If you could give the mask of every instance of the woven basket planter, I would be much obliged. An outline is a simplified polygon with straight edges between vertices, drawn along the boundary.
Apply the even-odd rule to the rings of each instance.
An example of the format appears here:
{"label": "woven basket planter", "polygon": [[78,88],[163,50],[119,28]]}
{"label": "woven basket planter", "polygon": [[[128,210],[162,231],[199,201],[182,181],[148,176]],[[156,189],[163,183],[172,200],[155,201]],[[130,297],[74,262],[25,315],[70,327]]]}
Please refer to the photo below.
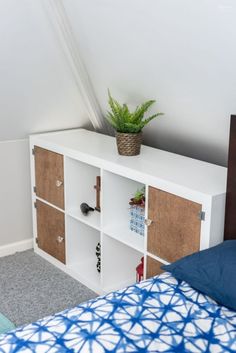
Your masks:
{"label": "woven basket planter", "polygon": [[136,133],[121,133],[117,132],[116,135],[117,144],[118,152],[121,155],[128,156],[132,156],[139,155],[140,153],[141,144],[142,140],[142,132]]}

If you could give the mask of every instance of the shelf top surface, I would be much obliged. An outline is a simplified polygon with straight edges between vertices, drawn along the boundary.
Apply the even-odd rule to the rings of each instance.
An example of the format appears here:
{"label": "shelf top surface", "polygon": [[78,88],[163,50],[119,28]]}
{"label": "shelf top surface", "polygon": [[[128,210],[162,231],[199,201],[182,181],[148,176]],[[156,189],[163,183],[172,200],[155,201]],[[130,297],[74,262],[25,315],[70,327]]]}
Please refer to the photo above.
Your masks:
{"label": "shelf top surface", "polygon": [[204,194],[212,196],[222,194],[226,191],[227,168],[161,150],[142,145],[140,155],[131,157],[121,156],[117,153],[115,138],[113,137],[90,131],[83,129],[78,129],[74,130],[68,130],[43,134],[31,135],[31,140],[33,144],[38,144],[45,148],[54,150],[73,158],[77,158],[89,164],[94,164],[106,170],[135,179],[139,179],[143,177],[144,183],[148,183],[152,180],[157,179],[162,182],[189,189]]}

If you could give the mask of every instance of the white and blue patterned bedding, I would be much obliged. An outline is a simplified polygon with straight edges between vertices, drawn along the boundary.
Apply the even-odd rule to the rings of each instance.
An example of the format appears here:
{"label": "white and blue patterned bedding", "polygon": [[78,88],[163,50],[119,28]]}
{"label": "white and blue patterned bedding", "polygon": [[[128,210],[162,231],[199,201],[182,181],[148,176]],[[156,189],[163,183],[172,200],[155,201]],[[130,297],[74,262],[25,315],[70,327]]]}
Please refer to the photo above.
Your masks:
{"label": "white and blue patterned bedding", "polygon": [[160,276],[150,279],[122,290],[111,293],[106,296],[95,299],[63,312],[18,329],[0,337],[0,352],[8,353],[19,352],[27,352],[52,353],[56,352],[102,353],[173,352],[213,352],[217,353],[226,352],[236,352],[236,313],[218,305],[210,299],[192,289],[187,283],[177,281],[170,274],[166,273]]}

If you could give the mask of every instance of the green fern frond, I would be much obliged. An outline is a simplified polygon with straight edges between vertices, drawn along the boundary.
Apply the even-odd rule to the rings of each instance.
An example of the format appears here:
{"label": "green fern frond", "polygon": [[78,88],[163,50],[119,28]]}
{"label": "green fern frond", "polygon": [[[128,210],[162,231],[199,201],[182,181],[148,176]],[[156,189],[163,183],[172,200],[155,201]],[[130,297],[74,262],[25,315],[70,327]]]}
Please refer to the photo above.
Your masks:
{"label": "green fern frond", "polygon": [[111,109],[112,110],[107,112],[106,118],[111,125],[116,131],[126,133],[137,133],[141,131],[145,125],[146,125],[157,116],[163,115],[163,113],[158,113],[151,116],[145,119],[144,120],[144,116],[147,111],[155,102],[155,100],[150,100],[140,105],[136,108],[134,112],[130,111],[127,104],[122,105],[116,100],[112,97],[110,92],[108,89],[108,103]]}
{"label": "green fern frond", "polygon": [[158,113],[156,114],[155,114],[146,119],[141,122],[141,124],[142,128],[147,125],[150,121],[159,116],[164,115],[163,113]]}
{"label": "green fern frond", "polygon": [[151,106],[152,105],[155,103],[155,100],[148,100],[150,101],[145,102],[136,108],[135,113],[134,111],[132,121],[135,122],[140,122],[143,118],[144,115]]}

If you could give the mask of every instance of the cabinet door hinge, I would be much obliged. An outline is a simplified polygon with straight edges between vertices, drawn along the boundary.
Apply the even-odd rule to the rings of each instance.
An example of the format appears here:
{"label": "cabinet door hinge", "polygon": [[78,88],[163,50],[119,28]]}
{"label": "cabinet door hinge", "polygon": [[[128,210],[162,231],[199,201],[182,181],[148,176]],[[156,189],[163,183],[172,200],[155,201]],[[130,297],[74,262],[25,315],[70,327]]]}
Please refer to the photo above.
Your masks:
{"label": "cabinet door hinge", "polygon": [[36,210],[37,206],[37,202],[34,202],[34,207]]}
{"label": "cabinet door hinge", "polygon": [[35,240],[36,244],[38,244],[38,237],[36,237]]}
{"label": "cabinet door hinge", "polygon": [[36,193],[37,190],[35,185],[33,188],[34,193]]}
{"label": "cabinet door hinge", "polygon": [[33,148],[32,150],[32,154],[34,157],[35,153],[35,148]]}
{"label": "cabinet door hinge", "polygon": [[205,212],[204,211],[200,211],[198,215],[199,220],[201,221],[205,221]]}

